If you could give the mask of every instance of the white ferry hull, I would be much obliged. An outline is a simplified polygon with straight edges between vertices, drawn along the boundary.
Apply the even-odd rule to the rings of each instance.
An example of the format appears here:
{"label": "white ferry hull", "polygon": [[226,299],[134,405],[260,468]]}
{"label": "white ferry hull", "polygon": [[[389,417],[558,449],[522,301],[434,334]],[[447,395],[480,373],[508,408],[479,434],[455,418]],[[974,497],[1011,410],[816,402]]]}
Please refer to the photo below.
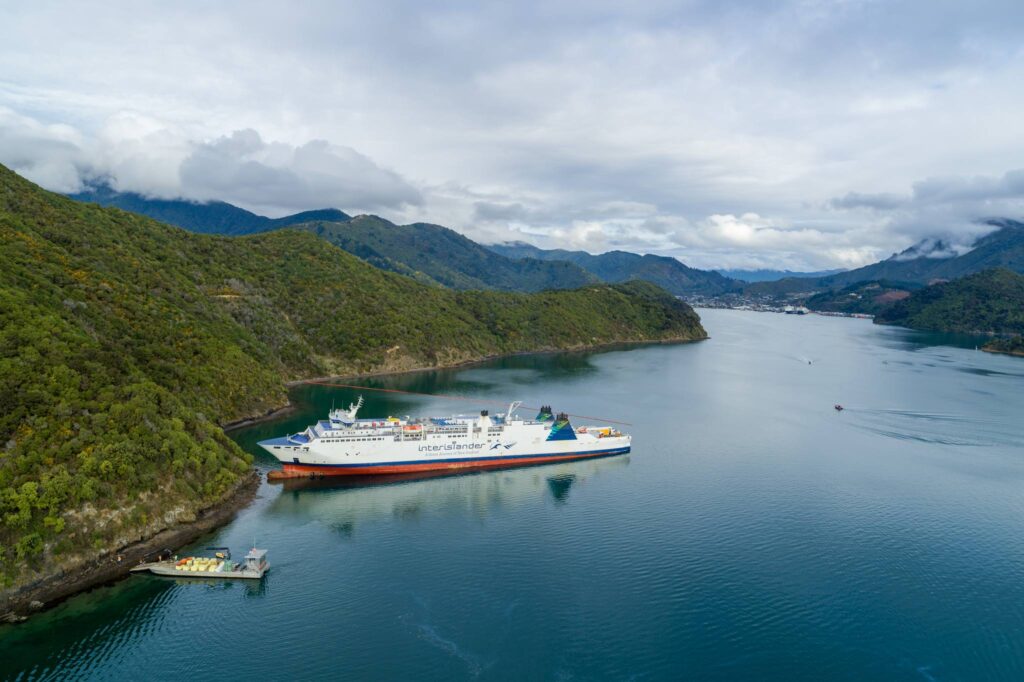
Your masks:
{"label": "white ferry hull", "polygon": [[521,466],[626,454],[630,451],[631,436],[607,428],[573,429],[566,419],[562,422],[511,419],[507,421],[500,416],[494,422],[485,414],[478,419],[456,418],[418,422],[402,422],[394,427],[385,421],[362,420],[343,423],[322,421],[299,434],[262,441],[259,445],[283,463],[283,471],[273,473],[272,478],[379,475]]}
{"label": "white ferry hull", "polygon": [[312,463],[300,461],[284,462],[282,472],[273,477],[292,477],[399,474],[429,471],[450,470],[461,470],[511,467],[626,454],[630,452],[629,444],[622,446],[589,451],[582,451],[554,454],[499,455],[486,457],[422,460],[404,460],[376,463]]}

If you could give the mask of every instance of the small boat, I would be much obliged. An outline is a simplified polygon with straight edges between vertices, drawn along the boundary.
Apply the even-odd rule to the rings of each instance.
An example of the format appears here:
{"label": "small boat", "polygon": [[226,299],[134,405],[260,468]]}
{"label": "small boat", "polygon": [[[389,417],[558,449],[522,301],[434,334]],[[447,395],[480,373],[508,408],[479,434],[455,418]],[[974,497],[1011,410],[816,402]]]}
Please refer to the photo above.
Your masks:
{"label": "small boat", "polygon": [[843,411],[845,408],[840,404],[835,404],[833,408],[837,411]]}
{"label": "small boat", "polygon": [[132,568],[130,572],[149,572],[159,576],[193,578],[240,579],[261,579],[270,567],[266,559],[267,551],[253,547],[246,555],[242,564],[231,561],[230,552],[223,548],[215,548],[219,550],[213,557],[193,556],[180,558],[176,557],[156,562],[144,562]]}

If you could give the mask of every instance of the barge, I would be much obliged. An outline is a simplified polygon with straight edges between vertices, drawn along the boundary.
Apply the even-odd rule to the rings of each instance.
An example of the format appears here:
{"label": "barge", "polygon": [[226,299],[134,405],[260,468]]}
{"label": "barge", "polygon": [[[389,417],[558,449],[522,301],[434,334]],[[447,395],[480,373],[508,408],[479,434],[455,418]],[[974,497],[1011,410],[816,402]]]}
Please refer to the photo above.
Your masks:
{"label": "barge", "polygon": [[160,576],[180,578],[229,579],[261,579],[270,567],[266,559],[267,550],[254,548],[245,555],[243,563],[232,562],[229,551],[219,552],[213,557],[193,556],[180,558],[176,557],[160,561],[142,563],[132,568],[130,572],[148,572]]}

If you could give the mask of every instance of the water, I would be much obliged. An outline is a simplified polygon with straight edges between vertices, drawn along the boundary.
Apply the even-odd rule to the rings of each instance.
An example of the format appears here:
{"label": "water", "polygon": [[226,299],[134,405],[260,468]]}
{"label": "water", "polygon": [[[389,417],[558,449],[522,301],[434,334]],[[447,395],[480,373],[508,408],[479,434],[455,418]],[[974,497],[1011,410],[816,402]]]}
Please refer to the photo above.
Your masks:
{"label": "water", "polygon": [[[261,584],[183,583],[139,576],[79,597],[21,626],[0,628],[0,677],[19,679],[105,679],[147,676],[276,679],[610,679],[905,680],[1024,679],[1024,390],[1024,360],[974,351],[976,340],[877,327],[867,321],[701,310],[712,340],[692,345],[647,347],[601,353],[518,357],[471,368],[375,380],[378,386],[510,400],[631,421],[635,450],[627,457],[374,485],[262,486],[258,500],[230,525],[200,542],[243,549],[254,540],[271,550],[272,570]],[[331,406],[354,400],[354,392],[310,385],[294,392],[300,412],[234,435],[250,452],[262,437],[300,429]],[[364,415],[449,413],[469,406],[428,398],[367,393]]]}

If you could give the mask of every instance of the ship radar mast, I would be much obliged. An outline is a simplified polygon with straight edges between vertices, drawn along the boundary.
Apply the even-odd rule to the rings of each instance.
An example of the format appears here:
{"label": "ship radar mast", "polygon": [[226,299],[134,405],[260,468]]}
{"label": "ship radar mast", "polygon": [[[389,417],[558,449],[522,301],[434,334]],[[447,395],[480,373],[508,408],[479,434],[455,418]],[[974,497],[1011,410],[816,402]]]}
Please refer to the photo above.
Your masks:
{"label": "ship radar mast", "polygon": [[347,410],[339,409],[331,411],[331,419],[341,421],[345,423],[354,423],[356,420],[356,416],[358,411],[362,406],[364,402],[363,396],[361,394],[355,403],[350,403],[350,404]]}

